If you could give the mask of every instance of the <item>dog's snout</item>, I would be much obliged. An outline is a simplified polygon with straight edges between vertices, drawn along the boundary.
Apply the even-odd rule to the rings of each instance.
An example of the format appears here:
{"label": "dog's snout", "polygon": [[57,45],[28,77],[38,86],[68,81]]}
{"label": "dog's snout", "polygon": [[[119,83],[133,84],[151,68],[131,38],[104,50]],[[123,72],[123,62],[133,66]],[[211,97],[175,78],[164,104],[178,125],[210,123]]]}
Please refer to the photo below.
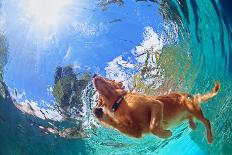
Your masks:
{"label": "dog's snout", "polygon": [[97,118],[101,118],[103,115],[103,109],[101,108],[96,108],[96,110],[95,108],[93,112],[94,114]]}
{"label": "dog's snout", "polygon": [[94,78],[98,75],[96,74],[95,74],[91,77]]}

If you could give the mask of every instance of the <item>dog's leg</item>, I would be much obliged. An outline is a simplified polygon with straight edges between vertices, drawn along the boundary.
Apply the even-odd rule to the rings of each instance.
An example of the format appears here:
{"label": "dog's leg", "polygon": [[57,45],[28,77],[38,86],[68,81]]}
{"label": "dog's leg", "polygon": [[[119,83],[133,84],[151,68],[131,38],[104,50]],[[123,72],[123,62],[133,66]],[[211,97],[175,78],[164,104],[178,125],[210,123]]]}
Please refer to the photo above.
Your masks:
{"label": "dog's leg", "polygon": [[[187,109],[190,113],[204,124],[206,128],[207,134],[207,139],[209,143],[212,143],[213,139],[212,133],[211,130],[211,126],[209,120],[207,120],[204,116],[202,111],[198,105],[193,103],[194,102],[189,102],[187,105]],[[191,127],[191,124],[190,125]]]}
{"label": "dog's leg", "polygon": [[202,121],[206,128],[207,134],[207,139],[209,143],[212,143],[213,139],[212,133],[211,130],[211,125],[209,121],[209,120],[206,119],[203,114],[201,110],[195,113],[195,117],[201,121]]}
{"label": "dog's leg", "polygon": [[161,103],[156,103],[158,104],[154,104],[151,109],[151,115],[150,130],[151,132],[161,138],[167,138],[171,136],[172,134],[173,133],[169,130],[165,130],[163,127],[163,104]]}
{"label": "dog's leg", "polygon": [[189,127],[193,130],[197,129],[196,128],[196,125],[194,121],[192,116],[190,116],[188,117],[189,121]]}
{"label": "dog's leg", "polygon": [[[186,100],[186,107],[189,112],[195,117],[199,120],[205,125],[207,133],[207,139],[209,143],[212,143],[213,139],[212,133],[211,130],[211,125],[209,121],[205,118],[201,109],[199,105],[202,101],[203,102],[207,101],[217,95],[220,88],[220,84],[217,82],[215,85],[215,86],[211,92],[203,95],[197,94],[199,95],[195,95],[191,98],[188,98],[188,100]],[[191,128],[195,126],[193,123],[194,122],[190,119],[189,121],[190,125]]]}
{"label": "dog's leg", "polygon": [[110,126],[129,136],[137,138],[141,138],[142,137],[142,133],[140,128],[135,125],[133,125],[130,121],[130,119],[125,119],[124,121],[120,121],[116,119],[115,119],[106,113],[104,111],[102,118],[98,118],[99,121],[104,125],[109,127]]}

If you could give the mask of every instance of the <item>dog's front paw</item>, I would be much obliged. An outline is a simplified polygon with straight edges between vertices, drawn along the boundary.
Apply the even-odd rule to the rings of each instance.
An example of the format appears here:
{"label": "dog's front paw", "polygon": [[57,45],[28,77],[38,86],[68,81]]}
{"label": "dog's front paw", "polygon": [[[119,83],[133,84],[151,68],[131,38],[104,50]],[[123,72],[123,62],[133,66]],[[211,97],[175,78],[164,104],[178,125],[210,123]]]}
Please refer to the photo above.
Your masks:
{"label": "dog's front paw", "polygon": [[172,132],[169,130],[159,129],[155,129],[157,130],[153,130],[152,133],[160,138],[168,138],[172,136]]}
{"label": "dog's front paw", "polygon": [[210,145],[213,141],[213,137],[212,134],[207,134],[207,140]]}
{"label": "dog's front paw", "polygon": [[172,136],[172,132],[169,130],[163,130],[162,133],[162,137],[160,138],[168,138]]}

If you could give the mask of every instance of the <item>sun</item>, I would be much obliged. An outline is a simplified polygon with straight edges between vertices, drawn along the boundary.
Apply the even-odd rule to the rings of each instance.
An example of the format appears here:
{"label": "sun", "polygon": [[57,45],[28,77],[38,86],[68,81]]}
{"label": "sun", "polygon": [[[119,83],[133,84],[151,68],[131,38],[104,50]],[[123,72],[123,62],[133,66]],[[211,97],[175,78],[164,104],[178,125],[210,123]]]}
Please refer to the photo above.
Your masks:
{"label": "sun", "polygon": [[24,16],[26,19],[28,23],[35,27],[43,30],[56,29],[60,24],[65,17],[65,9],[72,4],[72,0],[22,0],[23,4],[24,12]]}

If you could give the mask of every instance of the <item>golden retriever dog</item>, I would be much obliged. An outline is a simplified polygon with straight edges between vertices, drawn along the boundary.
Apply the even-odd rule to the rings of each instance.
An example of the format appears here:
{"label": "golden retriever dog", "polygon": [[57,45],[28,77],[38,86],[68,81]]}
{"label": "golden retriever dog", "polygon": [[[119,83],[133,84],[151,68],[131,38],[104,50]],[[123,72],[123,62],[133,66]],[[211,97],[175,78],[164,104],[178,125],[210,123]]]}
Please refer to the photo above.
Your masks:
{"label": "golden retriever dog", "polygon": [[218,91],[220,87],[219,83],[216,84],[212,91],[206,94],[202,95],[199,94],[195,95],[190,95],[186,93],[172,93],[167,95],[159,96],[151,96],[135,93],[127,92],[124,88],[122,82],[115,82],[114,80],[110,80],[94,74],[93,83],[99,95],[98,104],[94,107],[93,112],[96,117],[103,125],[110,126],[129,136],[140,138],[144,134],[151,133],[161,138],[167,138],[173,135],[170,129],[179,125],[184,121],[187,120],[189,121],[189,125],[191,129],[195,129],[196,125],[193,118],[195,118],[202,122],[206,127],[208,143],[212,143],[213,138],[212,135],[210,122],[204,116],[202,111],[200,107],[200,103],[207,101],[217,95]]}

